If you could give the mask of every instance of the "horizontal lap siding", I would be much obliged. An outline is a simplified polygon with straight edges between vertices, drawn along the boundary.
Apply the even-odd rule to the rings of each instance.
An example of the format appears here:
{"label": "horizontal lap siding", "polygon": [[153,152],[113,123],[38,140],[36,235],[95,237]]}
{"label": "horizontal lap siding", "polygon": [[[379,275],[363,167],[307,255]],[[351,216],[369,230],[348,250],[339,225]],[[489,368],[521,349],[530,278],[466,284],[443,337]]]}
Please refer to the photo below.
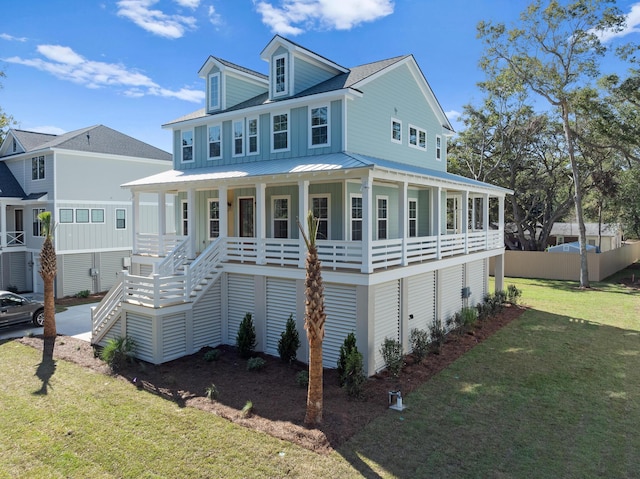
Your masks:
{"label": "horizontal lap siding", "polygon": [[154,353],[152,331],[153,321],[151,317],[130,312],[126,312],[127,320],[126,324],[127,332],[127,336],[134,339],[136,345],[135,350],[135,356],[140,359],[150,362],[154,362]]}
{"label": "horizontal lap siding", "polygon": [[439,271],[438,287],[439,289],[439,299],[441,303],[440,318],[445,329],[448,329],[446,325],[448,319],[449,319],[462,309],[462,300],[463,274],[463,265],[453,266]]}
{"label": "horizontal lap siding", "polygon": [[380,351],[382,345],[386,338],[388,338],[398,341],[400,340],[400,281],[392,281],[375,286],[374,294],[375,322],[375,366],[375,370],[378,371],[384,367],[385,363]]}
{"label": "horizontal lap siding", "polygon": [[413,329],[428,330],[434,322],[435,316],[436,297],[435,278],[435,272],[426,273],[408,278],[408,302],[409,330]]}
{"label": "horizontal lap siding", "polygon": [[323,342],[323,366],[329,368],[334,368],[336,367],[340,349],[349,333],[356,332],[357,307],[356,302],[356,288],[352,286],[325,283],[324,288],[325,314],[326,314],[325,331],[325,336]]}
{"label": "horizontal lap siding", "polygon": [[186,324],[185,313],[183,312],[167,316],[162,317],[162,361],[165,362],[181,357],[187,354],[186,347]]}
{"label": "horizontal lap siding", "polygon": [[487,279],[486,260],[479,260],[466,264],[466,284],[470,289],[471,295],[468,301],[468,306],[473,307],[482,302],[486,293],[486,282],[485,277]]}
{"label": "horizontal lap siding", "polygon": [[297,300],[296,293],[296,281],[290,280],[271,278],[267,278],[266,311],[266,352],[274,355],[278,355],[278,344],[281,337],[281,333],[285,331],[287,319],[292,315],[295,321],[296,317]]}
{"label": "horizontal lap siding", "polygon": [[221,298],[221,281],[219,280],[194,304],[193,311],[193,346],[195,351],[205,346],[215,347],[222,343],[222,321]]}
{"label": "horizontal lap siding", "polygon": [[235,345],[238,328],[241,322],[247,313],[255,314],[255,284],[254,277],[249,275],[229,274],[227,278],[228,283],[228,313],[227,322],[228,326],[227,341],[228,344]]}

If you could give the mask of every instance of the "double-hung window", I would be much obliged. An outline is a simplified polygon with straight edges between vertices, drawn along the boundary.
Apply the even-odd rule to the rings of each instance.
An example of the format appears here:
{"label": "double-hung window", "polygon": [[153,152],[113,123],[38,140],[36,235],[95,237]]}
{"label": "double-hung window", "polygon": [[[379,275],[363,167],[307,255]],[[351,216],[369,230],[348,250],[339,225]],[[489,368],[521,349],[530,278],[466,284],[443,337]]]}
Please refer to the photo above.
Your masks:
{"label": "double-hung window", "polygon": [[32,210],[33,218],[33,226],[32,233],[34,237],[42,236],[42,227],[43,227],[42,223],[39,218],[40,213],[42,213],[46,210],[43,208],[35,208]]}
{"label": "double-hung window", "polygon": [[415,148],[425,151],[427,146],[426,143],[426,132],[425,130],[409,124],[409,146]]}
{"label": "double-hung window", "polygon": [[220,231],[220,216],[219,201],[214,199],[209,199],[209,239],[211,240],[219,237]]}
{"label": "double-hung window", "polygon": [[259,153],[259,144],[258,140],[259,136],[258,123],[258,118],[249,118],[247,121],[247,154],[250,155]]}
{"label": "double-hung window", "polygon": [[311,207],[313,216],[318,220],[317,239],[324,240],[330,239],[329,224],[329,196],[313,196],[311,199]]}
{"label": "double-hung window", "polygon": [[189,234],[189,212],[188,205],[187,201],[183,200],[181,204],[181,213],[182,235],[184,236],[188,236]]}
{"label": "double-hung window", "polygon": [[417,200],[411,198],[408,203],[408,237],[417,237],[418,233],[417,217],[417,211],[418,207]]}
{"label": "double-hung window", "polygon": [[401,121],[393,118],[391,120],[391,141],[395,143],[402,143],[402,125]]}
{"label": "double-hung window", "polygon": [[208,131],[209,151],[208,155],[209,159],[220,159],[222,156],[222,132],[221,125],[215,125],[209,126]]}
{"label": "double-hung window", "polygon": [[221,73],[217,72],[209,75],[209,110],[216,110],[220,108],[220,74]]}
{"label": "double-hung window", "polygon": [[194,160],[193,153],[193,131],[189,130],[187,131],[182,131],[181,136],[181,144],[182,162],[190,162]]}
{"label": "double-hung window", "polygon": [[309,124],[311,128],[310,137],[310,146],[313,147],[329,145],[329,107],[326,105],[322,106],[309,108],[310,116]]}
{"label": "double-hung window", "polygon": [[441,138],[438,134],[438,136],[436,136],[436,159],[439,161],[441,161],[442,157],[442,149],[441,142]]}
{"label": "double-hung window", "polygon": [[289,197],[273,197],[273,238],[289,238]]}
{"label": "double-hung window", "polygon": [[388,199],[385,197],[377,197],[377,239],[380,240],[387,239],[388,235]]}
{"label": "double-hung window", "polygon": [[363,212],[362,197],[359,195],[352,195],[351,198],[351,241],[358,241],[362,240],[362,226]]}
{"label": "double-hung window", "polygon": [[280,55],[273,58],[274,66],[274,96],[278,96],[283,95],[287,93],[288,87],[287,77],[288,73],[287,56],[285,55]]}
{"label": "double-hung window", "polygon": [[233,156],[242,156],[244,153],[244,120],[237,120],[233,122]]}
{"label": "double-hung window", "polygon": [[45,178],[45,158],[46,157],[42,156],[32,158],[32,180],[41,180]]}
{"label": "double-hung window", "polygon": [[289,148],[289,113],[272,114],[272,151],[287,151]]}
{"label": "double-hung window", "polygon": [[121,230],[126,229],[126,209],[122,209],[118,208],[115,211],[115,225],[117,230]]}

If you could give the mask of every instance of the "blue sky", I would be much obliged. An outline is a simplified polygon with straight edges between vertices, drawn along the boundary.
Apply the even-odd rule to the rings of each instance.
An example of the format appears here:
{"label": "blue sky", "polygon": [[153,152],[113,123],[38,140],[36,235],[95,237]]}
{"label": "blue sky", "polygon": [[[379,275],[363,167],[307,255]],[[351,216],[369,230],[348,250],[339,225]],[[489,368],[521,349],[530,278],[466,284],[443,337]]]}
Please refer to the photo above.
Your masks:
{"label": "blue sky", "polygon": [[[0,29],[0,69],[6,73],[0,93],[0,106],[18,122],[18,128],[35,131],[61,133],[96,124],[103,124],[168,151],[171,147],[170,132],[161,128],[162,124],[202,107],[204,103],[204,81],[196,74],[210,54],[267,74],[267,64],[258,56],[274,34],[278,33],[346,67],[406,54],[413,54],[444,109],[458,130],[461,126],[455,121],[464,104],[481,100],[476,85],[483,77],[477,66],[483,45],[476,38],[476,25],[481,20],[510,23],[529,2],[521,0],[322,0],[66,0],[5,1]],[[640,2],[636,0],[619,0],[616,5],[629,16],[624,40],[640,41]]]}

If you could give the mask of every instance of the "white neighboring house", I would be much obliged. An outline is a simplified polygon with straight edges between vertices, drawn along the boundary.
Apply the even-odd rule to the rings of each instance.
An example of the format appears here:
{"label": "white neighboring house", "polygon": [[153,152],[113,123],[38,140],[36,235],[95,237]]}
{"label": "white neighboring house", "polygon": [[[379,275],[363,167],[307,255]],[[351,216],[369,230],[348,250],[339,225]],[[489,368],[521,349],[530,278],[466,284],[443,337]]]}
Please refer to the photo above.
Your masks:
{"label": "white neighboring house", "polygon": [[[599,247],[599,252],[605,252],[621,247],[623,240],[622,227],[618,224],[614,224],[604,223],[600,225],[597,223],[585,223],[587,245]],[[553,226],[547,242],[549,246],[554,246],[579,241],[579,230],[578,223],[568,223],[556,222]]]}
{"label": "white neighboring house", "polygon": [[[132,223],[131,193],[121,188],[121,184],[146,175],[159,173],[171,169],[172,154],[102,125],[97,125],[58,135],[10,129],[0,147],[0,289],[43,292],[43,285],[39,272],[39,255],[42,244],[41,225],[37,218],[41,211],[50,211],[55,228],[54,237],[57,258],[56,297],[74,295],[81,291],[99,292],[110,289],[117,280],[117,274],[130,264],[132,245]],[[143,204],[139,221],[140,229],[157,232],[157,204]]]}

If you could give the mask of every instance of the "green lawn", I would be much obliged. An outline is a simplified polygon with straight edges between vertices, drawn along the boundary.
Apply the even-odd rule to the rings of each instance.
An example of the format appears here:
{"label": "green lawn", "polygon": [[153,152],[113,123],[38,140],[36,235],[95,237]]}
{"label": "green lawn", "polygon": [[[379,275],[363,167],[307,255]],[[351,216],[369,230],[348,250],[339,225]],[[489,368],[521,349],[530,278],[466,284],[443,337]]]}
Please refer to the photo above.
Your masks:
{"label": "green lawn", "polygon": [[97,374],[59,360],[45,394],[35,394],[43,385],[35,374],[42,354],[13,341],[0,344],[0,478],[33,477],[400,477],[546,478],[639,477],[640,462],[640,295],[613,284],[597,283],[592,290],[580,291],[571,283],[508,279],[505,284],[516,284],[523,292],[523,302],[532,307],[523,316],[482,344],[405,399],[408,409],[401,413],[391,410],[330,456],[320,456],[280,440],[237,426],[210,414],[177,405],[134,388],[119,380]]}

